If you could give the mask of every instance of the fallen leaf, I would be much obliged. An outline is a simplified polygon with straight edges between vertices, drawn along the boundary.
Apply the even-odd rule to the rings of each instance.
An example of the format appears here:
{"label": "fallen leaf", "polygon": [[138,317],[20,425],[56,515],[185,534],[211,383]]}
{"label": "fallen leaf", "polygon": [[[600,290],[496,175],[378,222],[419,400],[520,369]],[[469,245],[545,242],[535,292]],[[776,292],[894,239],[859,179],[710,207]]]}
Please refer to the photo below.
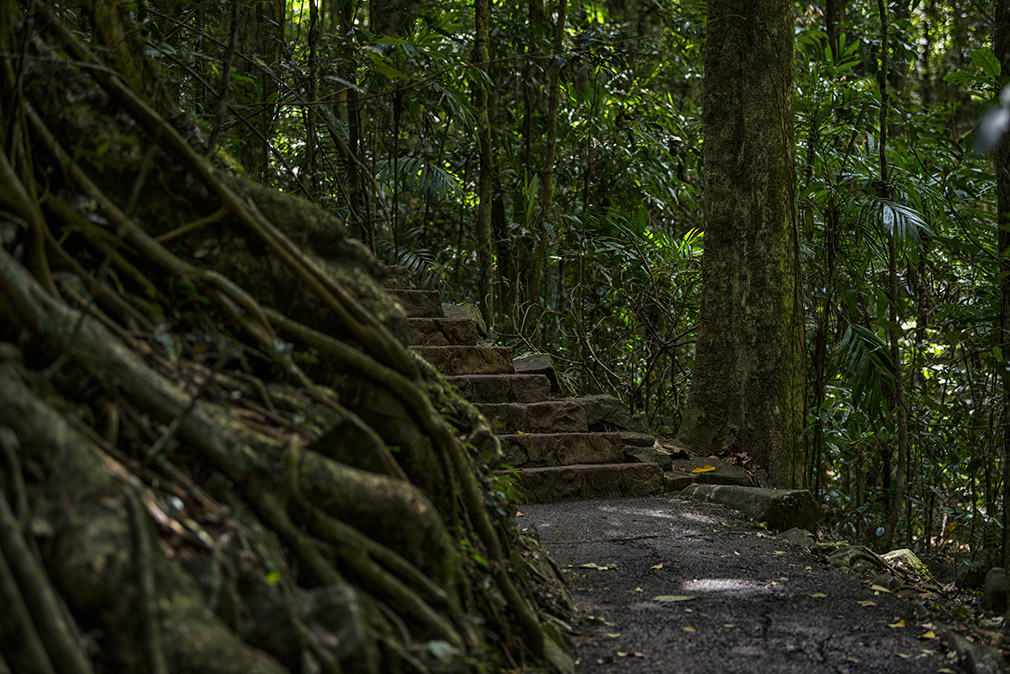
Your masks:
{"label": "fallen leaf", "polygon": [[889,589],[876,584],[870,585],[870,589],[876,592],[883,592],[889,594],[893,592]]}
{"label": "fallen leaf", "polygon": [[635,652],[634,651],[633,656],[639,658],[644,658],[646,657],[644,653],[639,652]]}
{"label": "fallen leaf", "polygon": [[888,625],[888,627],[895,628],[903,628],[905,627],[905,623],[904,619],[900,619],[893,623]]}
{"label": "fallen leaf", "polygon": [[690,633],[696,632],[695,628],[690,626],[686,626],[681,629],[686,632],[692,632]]}
{"label": "fallen leaf", "polygon": [[606,636],[610,638],[619,638],[621,635],[621,633],[606,633]]}
{"label": "fallen leaf", "polygon": [[579,565],[579,568],[584,568],[600,570],[612,570],[617,568],[617,565],[613,563],[602,565],[590,562]]}
{"label": "fallen leaf", "polygon": [[941,668],[937,670],[938,674],[956,674],[958,673],[954,670],[947,668]]}
{"label": "fallen leaf", "polygon": [[516,514],[517,517],[525,517],[525,514],[520,511],[517,511]]}
{"label": "fallen leaf", "polygon": [[625,657],[629,654],[626,652],[617,651],[616,654],[617,656],[621,657]]}
{"label": "fallen leaf", "polygon": [[653,601],[658,602],[681,602],[693,600],[697,597],[696,596],[678,595],[661,595],[653,598]]}
{"label": "fallen leaf", "polygon": [[706,465],[704,466],[695,468],[690,472],[695,473],[699,473],[710,472],[716,470],[716,467],[711,465]]}
{"label": "fallen leaf", "polygon": [[774,554],[779,555],[789,554],[786,552],[788,551],[775,550],[774,549]]}
{"label": "fallen leaf", "polygon": [[663,568],[663,563],[658,563],[658,564],[651,566],[650,569],[659,569]]}
{"label": "fallen leaf", "polygon": [[861,662],[857,659],[852,657],[846,657],[845,662],[853,663],[857,663]]}
{"label": "fallen leaf", "polygon": [[740,555],[739,551],[735,550],[734,551],[734,555],[739,556],[740,556]]}
{"label": "fallen leaf", "polygon": [[929,630],[918,637],[920,639],[936,639],[937,637],[933,630]]}
{"label": "fallen leaf", "polygon": [[749,525],[755,528],[763,529],[767,530],[768,528],[767,524],[763,522],[759,522],[755,520],[752,520]]}
{"label": "fallen leaf", "polygon": [[642,588],[640,587],[636,587],[634,591],[635,592],[643,592]]}
{"label": "fallen leaf", "polygon": [[810,596],[814,598],[826,598],[828,595],[824,593],[820,592],[816,592],[809,595]]}
{"label": "fallen leaf", "polygon": [[865,600],[857,602],[860,606],[867,607],[876,606],[875,602],[871,600]]}
{"label": "fallen leaf", "polygon": [[898,652],[896,655],[901,658],[905,659],[909,659],[913,657],[912,655]]}
{"label": "fallen leaf", "polygon": [[731,524],[725,521],[723,521],[719,522],[723,525],[728,527],[732,525]]}

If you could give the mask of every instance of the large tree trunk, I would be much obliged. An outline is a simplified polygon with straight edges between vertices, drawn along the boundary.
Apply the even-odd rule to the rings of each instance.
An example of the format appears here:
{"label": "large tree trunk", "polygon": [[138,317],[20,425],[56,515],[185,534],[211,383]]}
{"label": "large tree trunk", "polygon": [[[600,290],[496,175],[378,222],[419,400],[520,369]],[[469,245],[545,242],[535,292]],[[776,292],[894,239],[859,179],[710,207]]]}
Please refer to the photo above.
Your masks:
{"label": "large tree trunk", "polygon": [[703,106],[705,198],[705,240],[700,320],[695,365],[688,406],[680,434],[685,443],[702,452],[722,454],[746,452],[767,470],[774,486],[799,486],[805,481],[801,440],[804,386],[803,323],[800,297],[797,223],[795,213],[794,147],[792,102],[793,4],[782,0],[764,0],[743,4],[726,0],[709,1]]}

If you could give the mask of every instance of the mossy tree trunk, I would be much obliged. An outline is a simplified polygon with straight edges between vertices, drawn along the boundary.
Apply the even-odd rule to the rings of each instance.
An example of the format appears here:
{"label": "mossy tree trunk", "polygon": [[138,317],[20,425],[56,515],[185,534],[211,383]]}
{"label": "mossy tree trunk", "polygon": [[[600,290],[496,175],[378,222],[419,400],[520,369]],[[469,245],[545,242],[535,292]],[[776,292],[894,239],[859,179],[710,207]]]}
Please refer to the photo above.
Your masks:
{"label": "mossy tree trunk", "polygon": [[748,3],[714,0],[708,4],[703,111],[705,197],[705,232],[700,319],[694,375],[680,438],[698,451],[719,454],[747,453],[766,469],[774,486],[800,486],[804,481],[804,458],[801,441],[804,386],[803,324],[799,280],[798,235],[795,207],[794,145],[792,93],[793,34],[793,4],[782,0],[764,0]]}

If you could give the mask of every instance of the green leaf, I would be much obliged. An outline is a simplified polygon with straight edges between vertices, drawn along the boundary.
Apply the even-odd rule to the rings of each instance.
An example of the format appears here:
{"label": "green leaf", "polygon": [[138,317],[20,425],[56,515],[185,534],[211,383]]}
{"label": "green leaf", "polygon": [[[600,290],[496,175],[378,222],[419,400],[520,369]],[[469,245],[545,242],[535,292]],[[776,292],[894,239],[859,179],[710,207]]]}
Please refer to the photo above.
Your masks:
{"label": "green leaf", "polygon": [[1001,72],[1001,67],[999,62],[990,49],[976,49],[971,52],[971,59],[974,65],[984,72],[990,78],[995,81],[999,80]]}
{"label": "green leaf", "polygon": [[282,572],[278,569],[274,569],[265,576],[264,580],[268,585],[273,586],[277,585],[280,581],[282,577]]}

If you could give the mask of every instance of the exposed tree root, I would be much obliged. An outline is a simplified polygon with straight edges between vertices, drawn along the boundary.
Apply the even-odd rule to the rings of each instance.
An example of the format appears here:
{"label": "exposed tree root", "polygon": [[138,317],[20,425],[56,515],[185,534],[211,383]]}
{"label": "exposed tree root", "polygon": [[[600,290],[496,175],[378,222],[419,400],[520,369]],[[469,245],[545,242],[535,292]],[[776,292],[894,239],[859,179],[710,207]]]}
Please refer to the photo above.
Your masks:
{"label": "exposed tree root", "polygon": [[[551,573],[519,573],[518,534],[501,508],[503,496],[486,492],[500,448],[480,414],[453,392],[444,379],[403,347],[404,319],[370,274],[376,264],[341,236],[339,225],[309,206],[220,173],[140,95],[97,59],[48,8],[36,5],[50,33],[87,73],[59,60],[38,35],[25,51],[46,55],[45,78],[34,61],[4,63],[3,86],[33,80],[35,96],[19,107],[20,137],[0,153],[0,218],[18,217],[17,236],[0,240],[0,595],[0,657],[17,672],[367,672],[479,672],[511,667],[552,669],[541,626],[546,620],[527,579],[556,582]],[[75,158],[89,139],[112,138],[105,171]],[[110,19],[103,40],[113,39],[118,22]],[[127,135],[147,146],[131,154]],[[207,246],[222,251],[219,260],[204,257]]]}

